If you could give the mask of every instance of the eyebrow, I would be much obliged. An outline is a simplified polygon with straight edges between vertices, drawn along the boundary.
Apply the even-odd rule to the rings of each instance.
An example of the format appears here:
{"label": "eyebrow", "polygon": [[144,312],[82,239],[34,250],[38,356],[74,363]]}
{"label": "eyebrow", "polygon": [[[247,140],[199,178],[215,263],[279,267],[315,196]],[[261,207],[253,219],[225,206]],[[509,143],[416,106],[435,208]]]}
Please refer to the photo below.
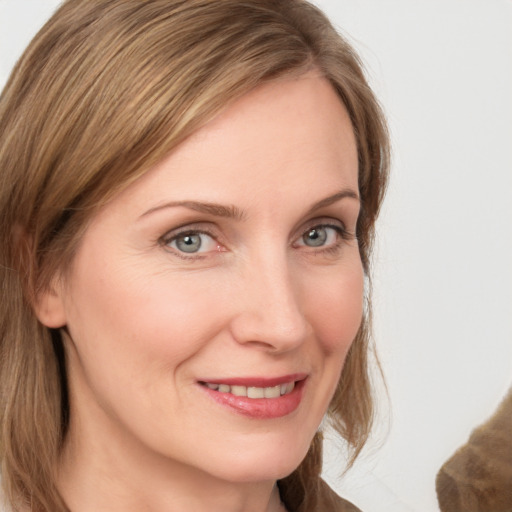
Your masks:
{"label": "eyebrow", "polygon": [[224,205],[207,202],[202,202],[187,200],[182,201],[176,201],[168,202],[164,204],[150,209],[141,215],[141,218],[160,210],[175,207],[183,207],[203,213],[219,217],[229,218],[237,220],[243,220],[245,217],[245,212],[233,205]]}
{"label": "eyebrow", "polygon": [[312,207],[308,211],[308,215],[322,208],[324,208],[343,199],[348,198],[353,199],[360,202],[360,198],[358,194],[354,190],[350,189],[344,189],[339,192],[321,200],[312,205]]}
{"label": "eyebrow", "polygon": [[[142,218],[153,213],[164,209],[176,207],[182,207],[214,216],[238,220],[244,220],[246,217],[246,212],[233,205],[224,205],[208,202],[203,202],[188,200],[182,201],[172,201],[152,208],[143,213],[140,218]],[[345,198],[349,198],[360,201],[359,195],[354,191],[350,189],[345,189],[339,192],[321,200],[313,204],[307,213],[310,214],[320,209],[330,205]]]}

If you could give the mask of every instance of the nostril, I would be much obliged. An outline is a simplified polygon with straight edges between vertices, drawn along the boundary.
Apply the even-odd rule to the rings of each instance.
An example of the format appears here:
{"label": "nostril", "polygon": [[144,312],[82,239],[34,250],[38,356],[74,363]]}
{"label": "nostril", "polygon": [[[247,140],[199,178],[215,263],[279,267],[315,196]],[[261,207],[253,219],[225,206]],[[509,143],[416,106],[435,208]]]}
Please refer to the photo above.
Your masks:
{"label": "nostril", "polygon": [[[308,322],[302,310],[299,296],[289,275],[289,270],[284,264],[277,264],[274,259],[265,265],[254,265],[244,281],[245,285],[239,303],[235,305],[234,314],[231,319],[232,335],[237,342],[246,344],[252,347],[275,351],[288,350],[302,343],[308,335]],[[256,274],[256,267],[262,271]]]}
{"label": "nostril", "polygon": [[260,348],[266,350],[270,348],[272,349],[274,345],[270,342],[261,341],[255,340],[251,340],[243,343],[247,346],[249,346],[255,348]]}

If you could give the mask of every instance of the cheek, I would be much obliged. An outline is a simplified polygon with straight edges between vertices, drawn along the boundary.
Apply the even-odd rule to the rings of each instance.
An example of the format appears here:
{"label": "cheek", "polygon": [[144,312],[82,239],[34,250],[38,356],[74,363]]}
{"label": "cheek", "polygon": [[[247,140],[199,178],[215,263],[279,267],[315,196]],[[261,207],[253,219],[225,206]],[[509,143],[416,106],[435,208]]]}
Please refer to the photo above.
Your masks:
{"label": "cheek", "polygon": [[[105,410],[115,411],[141,408],[147,412],[153,407],[161,408],[162,398],[160,391],[176,384],[188,362],[204,348],[205,340],[211,340],[219,330],[217,315],[213,314],[211,295],[205,292],[197,294],[198,288],[179,281],[173,276],[154,276],[146,273],[138,279],[133,272],[129,277],[119,268],[110,272],[107,280],[99,279],[89,280],[89,286],[76,286],[72,314],[69,323],[69,329],[74,342],[70,354],[70,375],[76,384],[74,388],[76,393],[83,393],[83,389],[90,390]],[[164,383],[164,388],[158,387],[159,391],[155,387],[157,383]]]}
{"label": "cheek", "polygon": [[207,340],[213,339],[223,327],[222,302],[215,292],[215,279],[207,279],[199,273],[183,275],[168,271],[150,272],[147,268],[137,274],[131,266],[124,272],[119,268],[114,276],[111,272],[109,279],[109,286],[94,293],[96,300],[96,314],[101,323],[101,331],[111,340],[117,340],[122,344],[121,351],[136,365],[143,361],[166,370],[183,362],[200,350]]}
{"label": "cheek", "polygon": [[343,359],[356,335],[362,320],[364,287],[363,273],[360,265],[354,265],[350,270],[331,275],[329,279],[325,279],[322,286],[310,287],[308,295],[308,316],[322,348],[326,354],[331,354]]}

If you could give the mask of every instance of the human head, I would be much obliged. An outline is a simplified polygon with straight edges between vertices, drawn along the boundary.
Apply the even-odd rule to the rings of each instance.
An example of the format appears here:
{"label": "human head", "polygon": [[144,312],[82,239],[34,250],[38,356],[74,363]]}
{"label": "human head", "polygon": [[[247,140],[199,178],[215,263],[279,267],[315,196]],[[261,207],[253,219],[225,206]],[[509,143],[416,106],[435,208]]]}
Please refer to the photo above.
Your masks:
{"label": "human head", "polygon": [[[185,139],[231,103],[259,85],[286,76],[299,76],[314,67],[331,82],[350,114],[358,144],[360,193],[362,204],[357,233],[363,267],[368,275],[374,224],[384,192],[387,169],[387,137],[382,114],[364,78],[359,61],[348,44],[338,36],[324,16],[310,4],[298,0],[283,2],[268,0],[255,2],[193,0],[189,1],[154,0],[142,3],[137,1],[75,0],[66,2],[38,34],[14,70],[0,101],[0,167],[2,175],[0,194],[2,249],[1,267],[4,296],[11,297],[1,305],[2,366],[2,456],[5,484],[12,496],[19,496],[52,510],[58,497],[49,485],[66,430],[68,410],[64,358],[59,332],[47,329],[37,321],[32,306],[41,290],[46,290],[58,272],[65,272],[90,217],[110,198],[148,171]],[[368,322],[365,318],[349,355],[330,411],[332,422],[357,452],[367,435],[371,417],[371,402],[367,372]],[[317,471],[318,439],[303,466],[303,471]]]}

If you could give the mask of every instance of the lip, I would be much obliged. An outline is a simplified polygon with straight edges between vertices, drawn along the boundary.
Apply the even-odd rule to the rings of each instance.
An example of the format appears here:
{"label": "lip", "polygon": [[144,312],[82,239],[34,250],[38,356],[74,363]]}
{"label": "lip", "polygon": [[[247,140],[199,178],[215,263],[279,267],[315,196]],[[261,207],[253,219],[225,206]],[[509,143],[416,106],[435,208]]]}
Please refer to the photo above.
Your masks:
{"label": "lip", "polygon": [[212,384],[226,384],[232,386],[237,385],[251,387],[272,387],[293,381],[296,382],[304,380],[307,376],[304,372],[271,378],[265,377],[238,377],[232,378],[210,379],[206,379],[199,382],[206,382]]}
{"label": "lip", "polygon": [[[221,379],[209,379],[198,381],[199,386],[203,392],[218,404],[227,408],[236,413],[255,419],[273,419],[283,417],[295,411],[300,405],[307,380],[307,374],[293,374],[274,378],[250,377],[231,378]],[[215,384],[226,384],[232,386],[263,387],[272,387],[294,381],[296,387],[289,393],[276,398],[259,398],[255,399],[241,396],[236,396],[230,393],[223,393],[211,389],[204,385],[204,383]]]}

